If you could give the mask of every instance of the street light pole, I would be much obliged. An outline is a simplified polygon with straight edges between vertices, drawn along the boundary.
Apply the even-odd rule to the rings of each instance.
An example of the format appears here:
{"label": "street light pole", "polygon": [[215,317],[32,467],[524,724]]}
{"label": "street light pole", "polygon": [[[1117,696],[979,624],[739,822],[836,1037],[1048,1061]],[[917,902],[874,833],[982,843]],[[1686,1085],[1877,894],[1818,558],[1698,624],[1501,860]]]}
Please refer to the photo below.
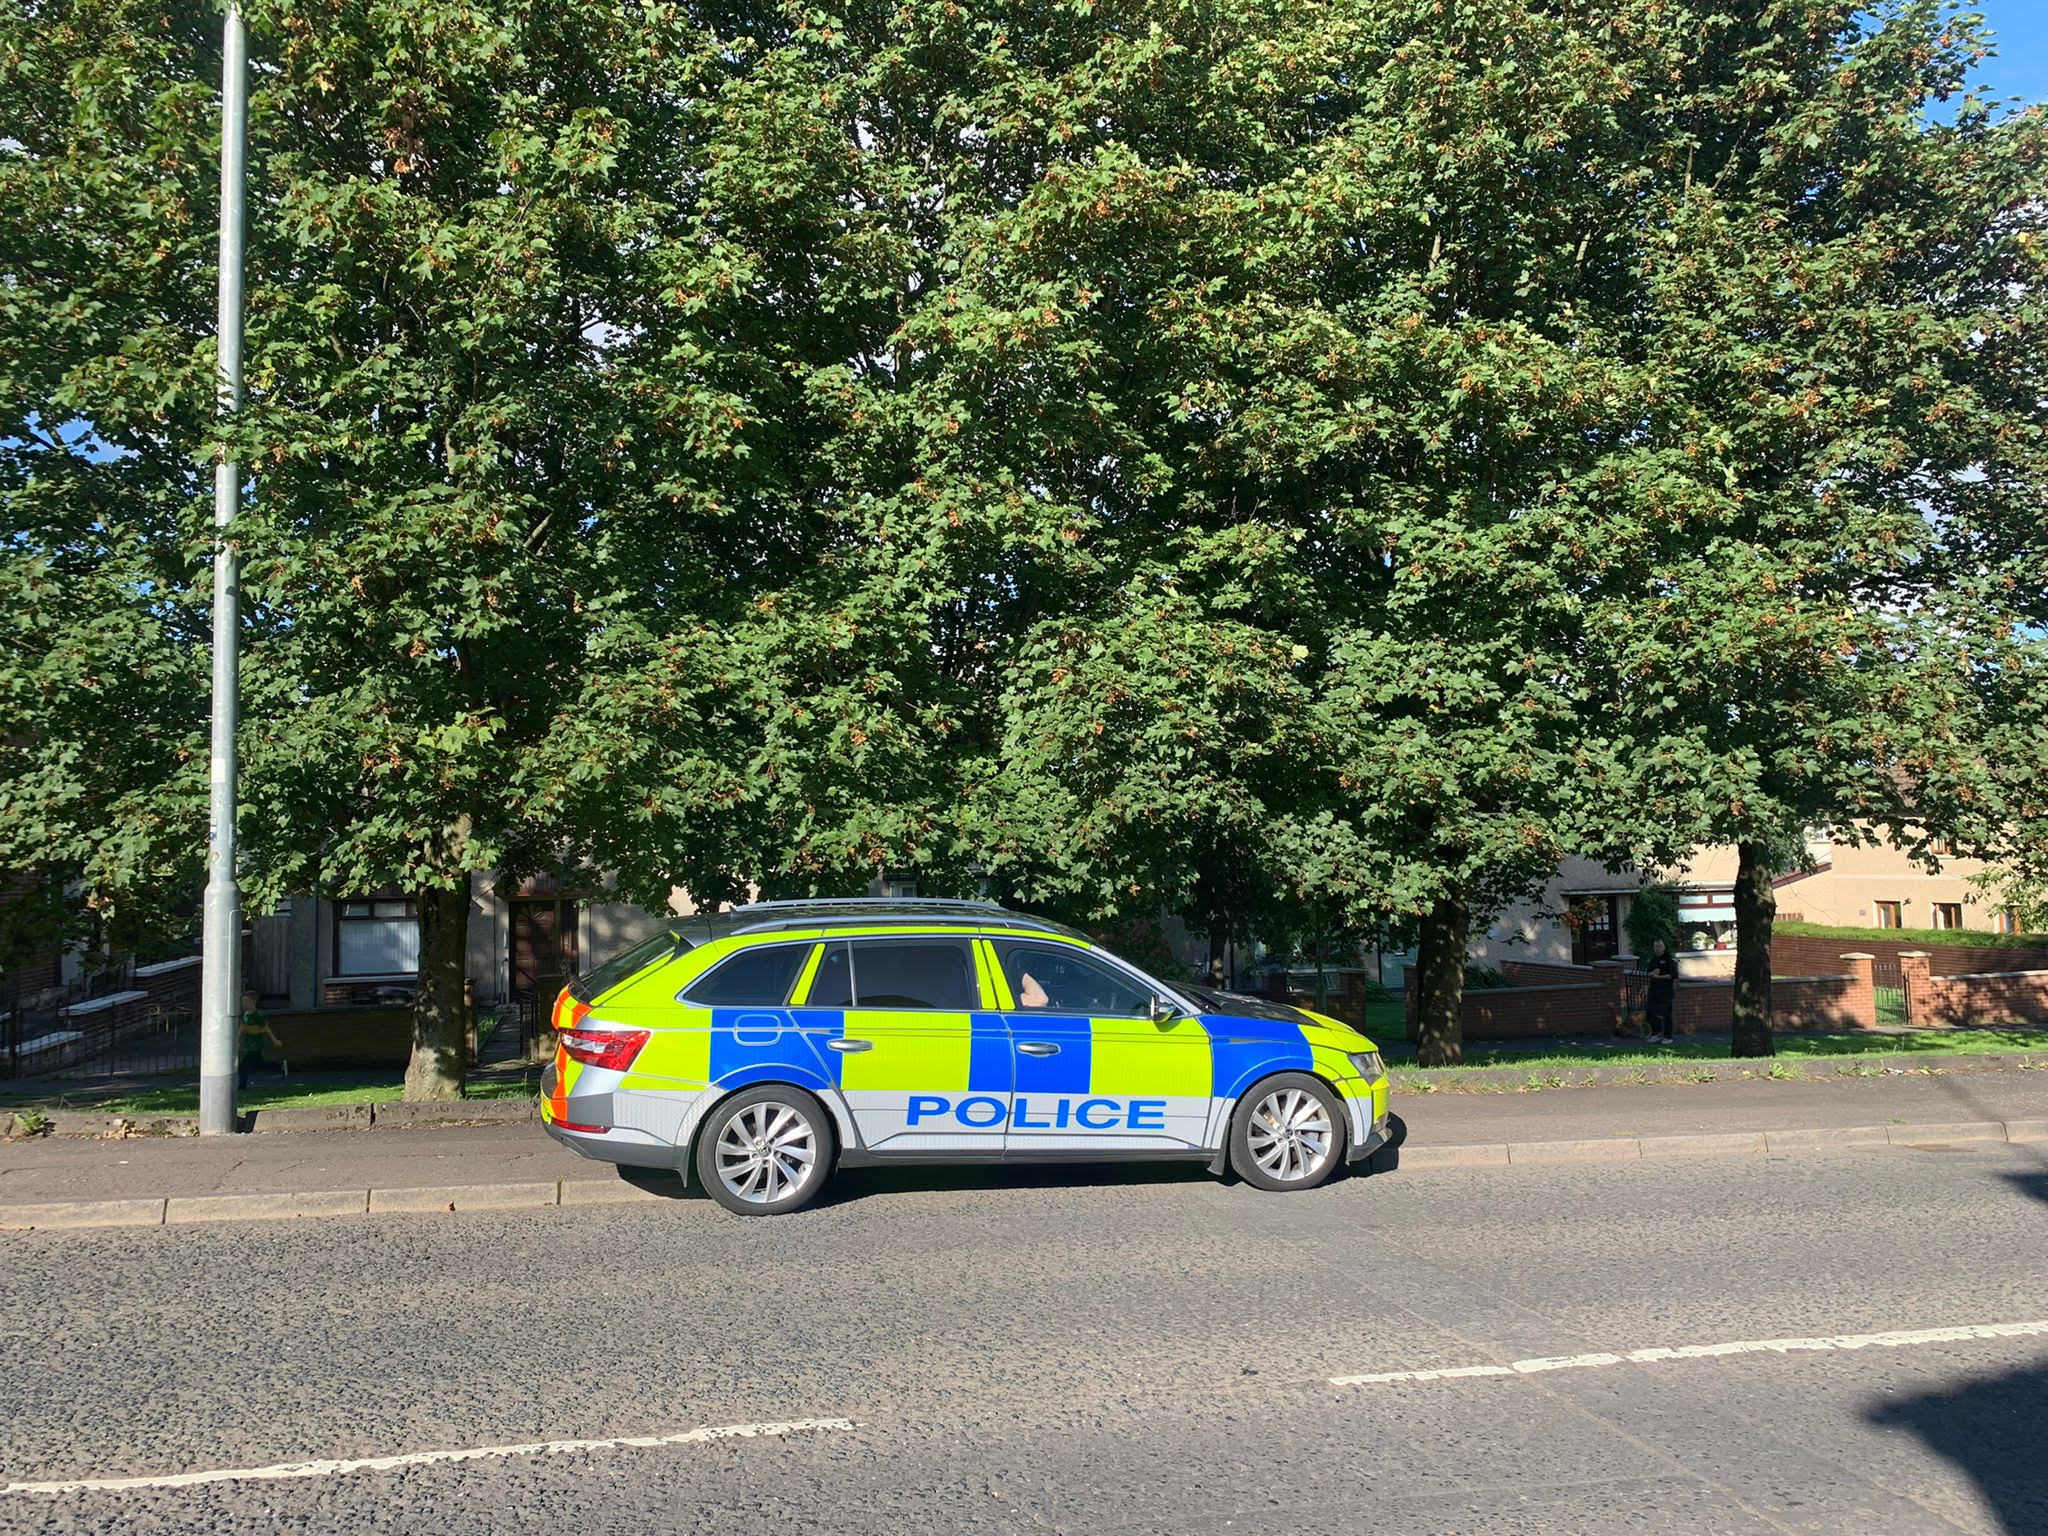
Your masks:
{"label": "street light pole", "polygon": [[[240,495],[240,466],[225,454],[216,464],[210,777],[210,838],[208,880],[205,888],[200,1047],[200,1134],[228,1134],[236,1128],[236,1081],[241,985],[241,910],[236,865],[236,737],[239,678],[239,557],[230,532]],[[246,98],[246,39],[238,6],[230,0],[225,11],[223,50],[216,415],[223,423],[233,418],[241,406]]]}

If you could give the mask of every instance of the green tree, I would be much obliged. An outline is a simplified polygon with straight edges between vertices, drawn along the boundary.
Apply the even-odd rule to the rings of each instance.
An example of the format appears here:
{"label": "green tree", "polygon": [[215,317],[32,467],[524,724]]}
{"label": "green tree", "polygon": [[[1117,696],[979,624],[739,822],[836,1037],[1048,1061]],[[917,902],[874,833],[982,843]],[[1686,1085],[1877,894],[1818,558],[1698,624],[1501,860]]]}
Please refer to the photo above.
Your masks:
{"label": "green tree", "polygon": [[[1023,205],[1004,314],[1029,292],[1113,294],[1147,323],[1129,334],[1083,307],[1081,339],[1044,348],[1030,415],[1067,423],[1058,402],[1088,401],[1077,512],[1092,545],[1135,581],[1062,585],[1069,656],[1013,702],[1005,809],[1040,810],[1025,845],[1065,877],[1078,847],[1104,869],[1142,867],[1157,828],[1190,826],[1222,810],[1271,830],[1243,862],[1259,881],[1416,916],[1422,935],[1423,1059],[1455,1060],[1463,955],[1474,920],[1546,877],[1563,851],[1671,858],[1711,840],[1741,847],[1738,1051],[1767,1049],[1769,878],[1813,821],[1874,822],[1919,847],[1947,826],[1990,823],[1996,785],[1981,769],[1986,693],[2039,664],[2016,620],[2039,611],[2040,366],[2021,338],[2036,309],[2042,124],[1968,107],[1947,127],[1923,115],[1981,48],[1979,25],[1920,2],[1879,7],[1786,0],[1733,15],[1680,9],[1358,5],[1246,12],[1188,45],[1204,64],[1177,134],[1123,140]],[[1232,657],[1287,658],[1284,678],[1247,672],[1269,709],[1197,716],[1185,746],[1119,731],[1112,705],[1156,721],[1229,685],[1188,666],[1221,633]],[[1162,763],[1135,821],[1090,821],[1077,812]],[[1041,222],[1086,201],[1091,221]]]}
{"label": "green tree", "polygon": [[2040,351],[2024,339],[2040,325],[2043,121],[2038,111],[2006,117],[1966,100],[1950,124],[1928,119],[1936,100],[1953,95],[1985,41],[1979,21],[1918,2],[1875,7],[1787,2],[1707,19],[1684,75],[1656,94],[1671,125],[1638,196],[1660,238],[1642,248],[1643,357],[1656,389],[1640,427],[1645,456],[1632,581],[1610,586],[1598,625],[1602,656],[1613,669],[1613,710],[1636,734],[1636,796],[1665,819],[1661,835],[1635,850],[1666,857],[1707,841],[1738,847],[1735,1054],[1769,1054],[1772,875],[1792,867],[1806,827],[1890,838],[1922,853],[1943,834],[1989,844],[2040,762],[2003,781],[1985,751],[1995,734],[1991,694],[2040,687],[2042,648],[2014,626],[2038,602],[2040,567],[2013,530],[2039,514],[2043,467]]}
{"label": "green tree", "polygon": [[[860,784],[876,646],[855,636],[889,601],[886,583],[832,574],[867,531],[821,503],[844,403],[812,379],[878,330],[832,318],[838,300],[885,310],[886,232],[842,228],[862,157],[841,126],[829,146],[815,132],[844,102],[788,111],[805,90],[747,30],[790,33],[781,12],[704,21],[672,7],[575,6],[522,14],[474,4],[318,9],[283,0],[247,8],[254,56],[247,408],[233,441],[256,486],[243,518],[246,886],[254,905],[291,891],[398,887],[419,900],[422,957],[408,1095],[459,1093],[462,988],[472,873],[568,871],[600,859],[663,900],[672,874],[709,896],[738,890],[789,842],[830,863],[870,855],[871,822],[916,814],[885,772],[865,799],[819,805],[803,783],[762,809],[759,785],[819,740],[836,744],[840,784]],[[9,746],[9,834],[49,862],[81,863],[93,899],[190,872],[204,821],[195,646],[204,628],[202,458],[210,436],[214,15],[78,0],[10,16],[5,64],[31,119],[4,157],[24,281],[5,290],[23,442],[8,445],[9,578],[45,630],[11,658],[5,688],[34,705]],[[625,699],[649,695],[665,711],[664,780],[630,805],[618,791],[648,742],[609,735]],[[137,727],[107,755],[98,734],[119,720]],[[53,423],[91,423],[86,443],[59,441]],[[101,609],[64,612],[61,582]],[[814,824],[773,823],[804,802]]]}
{"label": "green tree", "polygon": [[0,867],[12,872],[0,901],[0,965],[95,932],[117,948],[146,950],[189,927],[204,849],[205,739],[204,611],[190,601],[191,539],[206,475],[195,457],[212,401],[179,392],[211,304],[195,277],[209,257],[205,93],[191,88],[190,33],[200,14],[152,7],[79,17],[64,8],[23,3],[0,12],[0,417],[0,599],[9,615],[0,651]]}
{"label": "green tree", "polygon": [[[1424,1056],[1452,1060],[1470,929],[1576,851],[1653,858],[1720,837],[1746,844],[1751,927],[1768,849],[1816,817],[1880,820],[1908,800],[1992,827],[2023,792],[1972,767],[1979,722],[2022,712],[2026,560],[2039,558],[2039,367],[2020,340],[2038,289],[2039,121],[1918,115],[1965,65],[1977,33],[1933,9],[1777,0],[1733,16],[1650,5],[1445,7],[1427,0],[1107,2],[1014,15],[921,0],[887,11],[558,7],[542,18],[442,0],[409,9],[258,4],[249,408],[235,444],[258,478],[245,538],[252,891],[399,885],[421,898],[424,966],[412,1089],[450,1092],[469,875],[606,867],[636,896],[854,890],[885,869],[949,890],[973,882],[1104,922],[1175,906],[1212,931],[1413,921],[1424,935]],[[194,687],[197,450],[207,442],[211,17],[64,0],[10,31],[5,61],[39,120],[6,159],[33,281],[3,290],[26,428],[84,420],[130,454],[117,472],[47,441],[9,452],[8,507],[84,516],[58,478],[95,479],[100,512],[9,546],[10,581],[90,571],[169,695]],[[20,839],[139,889],[200,827],[190,734],[28,783],[29,769],[88,729],[76,686],[19,654],[0,683],[28,710],[6,792],[46,823]],[[133,809],[126,846],[94,821],[93,800]]]}

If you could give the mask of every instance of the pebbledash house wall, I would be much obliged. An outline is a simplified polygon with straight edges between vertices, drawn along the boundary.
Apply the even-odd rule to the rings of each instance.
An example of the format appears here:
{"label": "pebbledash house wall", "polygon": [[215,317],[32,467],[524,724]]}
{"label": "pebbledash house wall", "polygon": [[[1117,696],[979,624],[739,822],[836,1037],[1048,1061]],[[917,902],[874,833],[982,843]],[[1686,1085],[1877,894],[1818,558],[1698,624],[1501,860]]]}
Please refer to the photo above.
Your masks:
{"label": "pebbledash house wall", "polygon": [[[1806,854],[1815,867],[1774,880],[1779,913],[1821,925],[1867,927],[1878,922],[1878,902],[1897,902],[1904,927],[1932,927],[1937,906],[1960,907],[1963,930],[1992,931],[2000,914],[1976,880],[1990,867],[1978,860],[1946,855],[1931,872],[1889,844],[1861,845],[1815,833],[1808,840]],[[1643,885],[1665,881],[1696,889],[1717,890],[1733,887],[1737,864],[1735,849],[1717,846],[1698,849],[1685,863],[1664,871],[1613,873],[1596,860],[1566,859],[1536,899],[1506,908],[1471,943],[1472,960],[1497,967],[1508,961],[1569,965],[1572,959],[1572,936],[1562,917],[1575,896],[1613,895],[1618,923],[1625,924],[1635,891]],[[1842,940],[1820,940],[1829,949],[1787,958],[1774,950],[1774,961],[1780,970],[1829,972]],[[1680,963],[1688,975],[1732,972],[1732,950],[1680,951]],[[2008,956],[1991,963],[1967,965],[1964,969],[2011,969],[2014,961]],[[1617,935],[1622,957],[1631,957],[1624,926]],[[1773,946],[1783,946],[1790,936],[1779,936]]]}
{"label": "pebbledash house wall", "polygon": [[[377,982],[410,986],[416,973],[338,976],[335,949],[335,898],[295,896],[276,913],[253,918],[252,928],[273,925],[269,934],[258,936],[281,950],[283,957],[271,979],[285,985],[259,985],[259,978],[250,978],[250,986],[272,1000],[300,1010],[320,1007],[330,983],[344,980],[355,986],[374,987]],[[488,870],[472,875],[467,967],[481,1005],[500,1005],[511,999],[511,899],[521,893]],[[672,893],[670,912],[657,913],[629,903],[596,899],[578,902],[577,917],[581,965],[587,970],[654,934],[674,916],[687,916],[696,909],[680,888]]]}

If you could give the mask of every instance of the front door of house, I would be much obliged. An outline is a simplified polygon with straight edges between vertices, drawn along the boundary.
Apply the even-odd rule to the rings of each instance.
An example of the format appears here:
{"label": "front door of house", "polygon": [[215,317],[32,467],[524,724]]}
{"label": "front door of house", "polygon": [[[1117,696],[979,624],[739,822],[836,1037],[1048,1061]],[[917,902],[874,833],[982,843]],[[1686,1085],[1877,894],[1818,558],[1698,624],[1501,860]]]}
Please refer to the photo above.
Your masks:
{"label": "front door of house", "polygon": [[580,971],[578,903],[574,898],[551,897],[515,897],[510,900],[511,988],[514,999],[526,999]]}
{"label": "front door of house", "polygon": [[1619,925],[1617,921],[1617,899],[1612,894],[1579,898],[1572,903],[1571,924],[1573,936],[1573,962],[1582,966],[1614,958],[1619,954]]}

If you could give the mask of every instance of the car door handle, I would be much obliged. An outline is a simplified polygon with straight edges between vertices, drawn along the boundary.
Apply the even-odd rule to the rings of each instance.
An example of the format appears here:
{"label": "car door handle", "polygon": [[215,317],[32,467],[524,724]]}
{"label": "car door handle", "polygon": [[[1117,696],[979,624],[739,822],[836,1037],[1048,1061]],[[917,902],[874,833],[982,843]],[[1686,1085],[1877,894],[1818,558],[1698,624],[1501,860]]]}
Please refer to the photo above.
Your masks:
{"label": "car door handle", "polygon": [[873,1041],[862,1039],[837,1038],[826,1041],[827,1048],[843,1053],[856,1053],[871,1050],[873,1045]]}
{"label": "car door handle", "polygon": [[1059,1053],[1060,1047],[1057,1043],[1041,1041],[1024,1041],[1017,1046],[1018,1052],[1037,1057],[1048,1057]]}

